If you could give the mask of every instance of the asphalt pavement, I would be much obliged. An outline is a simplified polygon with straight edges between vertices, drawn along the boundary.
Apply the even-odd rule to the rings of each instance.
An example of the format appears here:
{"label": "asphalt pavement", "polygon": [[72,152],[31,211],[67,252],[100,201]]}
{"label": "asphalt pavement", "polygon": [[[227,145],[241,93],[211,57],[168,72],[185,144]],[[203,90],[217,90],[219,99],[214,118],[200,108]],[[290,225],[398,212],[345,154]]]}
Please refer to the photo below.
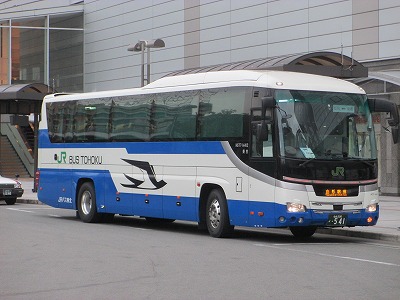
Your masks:
{"label": "asphalt pavement", "polygon": [[[380,196],[380,216],[377,225],[368,227],[338,228],[324,228],[318,229],[318,233],[331,234],[345,236],[358,237],[379,240],[391,241],[400,243],[400,196]],[[23,196],[16,201],[18,203],[41,204],[37,197],[37,193],[32,191],[33,189],[33,179],[25,178],[20,178],[24,192]]]}

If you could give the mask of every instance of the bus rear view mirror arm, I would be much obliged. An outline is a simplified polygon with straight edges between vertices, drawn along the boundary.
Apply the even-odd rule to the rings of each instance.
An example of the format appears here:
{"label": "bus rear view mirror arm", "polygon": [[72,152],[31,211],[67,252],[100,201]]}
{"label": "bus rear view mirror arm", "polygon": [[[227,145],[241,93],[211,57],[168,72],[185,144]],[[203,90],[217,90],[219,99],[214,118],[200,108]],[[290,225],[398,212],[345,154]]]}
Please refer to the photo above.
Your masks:
{"label": "bus rear view mirror arm", "polygon": [[388,124],[393,127],[393,126],[397,126],[399,123],[399,114],[398,109],[396,104],[386,99],[371,98],[367,100],[369,101],[368,102],[371,112],[386,112],[390,113],[390,118],[388,118]]}
{"label": "bus rear view mirror arm", "polygon": [[268,129],[267,123],[263,120],[257,124],[257,140],[262,141],[268,141],[269,130]]}
{"label": "bus rear view mirror arm", "polygon": [[390,117],[388,119],[388,123],[392,128],[392,133],[393,141],[396,145],[399,139],[399,131],[398,127],[399,123],[399,114],[398,109],[396,104],[386,99],[372,98],[368,98],[368,102],[371,112],[385,112],[390,113]]}

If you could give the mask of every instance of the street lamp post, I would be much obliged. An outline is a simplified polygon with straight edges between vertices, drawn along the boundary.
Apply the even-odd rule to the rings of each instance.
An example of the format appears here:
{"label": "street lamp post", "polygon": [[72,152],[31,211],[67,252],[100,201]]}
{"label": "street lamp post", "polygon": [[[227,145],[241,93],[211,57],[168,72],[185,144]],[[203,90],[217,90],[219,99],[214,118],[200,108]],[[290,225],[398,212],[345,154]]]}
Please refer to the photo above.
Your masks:
{"label": "street lamp post", "polygon": [[141,52],[141,85],[143,88],[145,79],[144,72],[145,67],[144,64],[144,51],[147,47],[147,74],[146,81],[148,85],[150,82],[150,48],[161,48],[165,47],[165,42],[161,39],[158,39],[154,40],[149,40],[151,41],[143,40],[139,40],[134,46],[130,46],[127,51]]}

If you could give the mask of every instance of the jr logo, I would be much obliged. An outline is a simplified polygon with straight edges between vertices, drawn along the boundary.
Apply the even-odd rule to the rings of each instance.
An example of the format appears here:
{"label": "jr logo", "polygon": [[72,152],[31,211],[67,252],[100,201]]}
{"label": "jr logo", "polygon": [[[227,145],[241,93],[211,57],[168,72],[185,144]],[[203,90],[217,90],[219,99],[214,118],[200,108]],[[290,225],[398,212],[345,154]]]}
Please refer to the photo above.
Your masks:
{"label": "jr logo", "polygon": [[66,165],[66,157],[67,155],[65,151],[63,151],[59,154],[61,155],[59,157],[56,153],[54,157],[55,159],[56,161],[57,159],[57,163],[62,164],[60,163],[65,163]]}
{"label": "jr logo", "polygon": [[336,177],[340,175],[340,176],[344,177],[344,171],[345,171],[344,167],[336,167],[336,169],[335,170],[331,170],[331,173],[333,177]]}

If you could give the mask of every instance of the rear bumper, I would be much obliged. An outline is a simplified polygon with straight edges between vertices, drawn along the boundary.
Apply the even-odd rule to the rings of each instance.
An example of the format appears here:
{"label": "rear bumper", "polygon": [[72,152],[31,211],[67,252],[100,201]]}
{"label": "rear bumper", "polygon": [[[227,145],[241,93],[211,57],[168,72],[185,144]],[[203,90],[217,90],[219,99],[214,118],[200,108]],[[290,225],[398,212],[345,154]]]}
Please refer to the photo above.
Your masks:
{"label": "rear bumper", "polygon": [[25,191],[21,188],[1,188],[0,191],[0,199],[4,199],[17,198],[22,196],[24,192]]}

